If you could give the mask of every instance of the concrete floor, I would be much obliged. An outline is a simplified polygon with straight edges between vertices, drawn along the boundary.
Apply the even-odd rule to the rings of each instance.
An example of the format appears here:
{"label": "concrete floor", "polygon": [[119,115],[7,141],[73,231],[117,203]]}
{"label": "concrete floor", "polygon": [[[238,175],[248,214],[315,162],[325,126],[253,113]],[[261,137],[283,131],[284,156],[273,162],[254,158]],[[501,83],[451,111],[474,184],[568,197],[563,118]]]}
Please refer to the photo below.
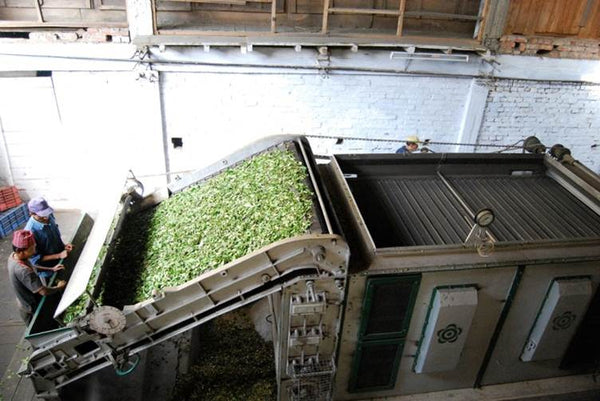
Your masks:
{"label": "concrete floor", "polygon": [[[19,378],[16,374],[21,364],[21,360],[28,354],[29,346],[23,339],[25,325],[19,314],[16,298],[8,277],[6,262],[12,251],[12,234],[0,239],[0,260],[2,264],[0,271],[0,369],[2,373],[2,379],[1,386],[3,401],[25,401],[34,399],[34,393],[29,380]],[[81,215],[80,211],[73,210],[55,211],[55,216],[64,240],[69,240],[74,234]]]}

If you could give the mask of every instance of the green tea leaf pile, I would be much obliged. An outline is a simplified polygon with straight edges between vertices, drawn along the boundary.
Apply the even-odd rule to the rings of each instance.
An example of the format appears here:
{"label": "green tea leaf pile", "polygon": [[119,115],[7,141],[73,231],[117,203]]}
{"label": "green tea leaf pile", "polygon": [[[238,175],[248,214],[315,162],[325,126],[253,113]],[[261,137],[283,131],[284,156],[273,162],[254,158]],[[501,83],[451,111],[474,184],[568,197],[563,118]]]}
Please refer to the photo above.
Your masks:
{"label": "green tea leaf pile", "polygon": [[178,193],[151,209],[129,215],[126,220],[107,269],[102,296],[102,304],[120,307],[138,302],[150,297],[153,291],[182,284],[205,272],[216,268],[276,241],[306,233],[312,221],[312,193],[306,185],[307,174],[302,163],[297,160],[291,151],[275,149],[254,157],[203,182]]}
{"label": "green tea leaf pile", "polygon": [[199,348],[198,352],[199,360],[191,366],[188,373],[178,378],[170,399],[172,401],[266,401],[275,400],[277,391],[275,373],[273,344],[262,339],[255,330],[251,320],[246,313],[246,309],[233,311],[200,326],[198,330]]}

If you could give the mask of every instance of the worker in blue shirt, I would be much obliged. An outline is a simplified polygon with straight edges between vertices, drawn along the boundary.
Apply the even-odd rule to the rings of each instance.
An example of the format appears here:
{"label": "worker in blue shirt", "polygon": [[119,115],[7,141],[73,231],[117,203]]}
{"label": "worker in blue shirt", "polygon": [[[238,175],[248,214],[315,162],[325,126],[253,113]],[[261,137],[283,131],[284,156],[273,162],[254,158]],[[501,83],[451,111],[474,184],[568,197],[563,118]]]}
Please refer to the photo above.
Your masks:
{"label": "worker in blue shirt", "polygon": [[55,270],[53,268],[63,259],[67,258],[69,253],[73,248],[71,243],[66,244],[62,241],[61,234],[55,220],[52,209],[44,198],[39,197],[33,199],[28,202],[28,208],[30,213],[30,217],[24,229],[32,232],[35,238],[36,248],[35,254],[30,258],[30,262],[37,267],[38,274],[44,283],[51,277]]}
{"label": "worker in blue shirt", "polygon": [[410,136],[406,138],[406,144],[400,148],[396,150],[396,152],[394,153],[401,154],[409,154],[415,152],[419,147],[420,139],[416,136]]}

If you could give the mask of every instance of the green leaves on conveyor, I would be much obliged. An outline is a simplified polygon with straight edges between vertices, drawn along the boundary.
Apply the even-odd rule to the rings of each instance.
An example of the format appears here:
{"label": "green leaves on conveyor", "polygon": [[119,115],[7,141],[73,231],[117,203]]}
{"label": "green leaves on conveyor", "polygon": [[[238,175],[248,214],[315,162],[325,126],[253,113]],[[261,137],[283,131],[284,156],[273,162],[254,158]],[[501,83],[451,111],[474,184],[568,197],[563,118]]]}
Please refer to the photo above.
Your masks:
{"label": "green leaves on conveyor", "polygon": [[298,161],[291,151],[275,149],[247,160],[199,184],[192,186],[164,201],[154,208],[127,217],[106,271],[102,296],[102,303],[120,308],[149,298],[155,290],[182,284],[207,271],[214,269],[276,241],[306,233],[312,221],[312,193],[306,185],[307,175],[304,165]]}

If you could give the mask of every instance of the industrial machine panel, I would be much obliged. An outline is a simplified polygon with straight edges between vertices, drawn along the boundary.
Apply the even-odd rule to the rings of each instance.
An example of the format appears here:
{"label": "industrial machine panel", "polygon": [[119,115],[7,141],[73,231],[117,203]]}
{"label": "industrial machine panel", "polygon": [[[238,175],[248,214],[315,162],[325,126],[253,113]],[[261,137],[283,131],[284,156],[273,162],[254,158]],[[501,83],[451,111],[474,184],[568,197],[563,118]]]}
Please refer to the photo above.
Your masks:
{"label": "industrial machine panel", "polygon": [[[482,380],[482,385],[488,385],[571,375],[577,373],[576,369],[561,369],[561,361],[566,352],[579,323],[587,311],[589,301],[595,292],[600,281],[600,270],[597,262],[581,262],[576,263],[530,266],[525,267],[510,308],[493,349]],[[537,346],[532,346],[533,341]]]}
{"label": "industrial machine panel", "polygon": [[589,278],[567,278],[554,280],[549,290],[543,305],[539,313],[528,340],[521,355],[521,360],[525,362],[543,360],[557,359],[563,356],[580,322],[586,311],[592,296],[592,284]]}
{"label": "industrial machine panel", "polygon": [[[336,395],[341,399],[364,399],[368,397],[385,397],[473,387],[508,296],[517,271],[516,266],[490,269],[467,269],[459,271],[444,271],[421,273],[418,290],[411,309],[406,313],[410,315],[409,327],[387,340],[378,338],[372,341],[365,340],[363,335],[368,314],[363,308],[370,306],[365,300],[369,281],[368,277],[353,277],[349,285],[348,304],[342,330],[342,340],[336,378]],[[369,363],[369,357],[382,360],[389,369],[385,373],[396,372],[390,384],[386,381],[367,383],[358,374],[355,364],[357,359],[364,363],[358,366],[358,370]],[[438,331],[447,344],[424,346],[423,330],[429,321],[434,325],[432,342],[438,340]],[[440,358],[438,363],[444,363],[444,371],[433,371],[432,365],[439,360],[429,359],[441,355],[438,346],[449,345],[454,349]],[[420,365],[421,374],[414,371],[418,355],[424,355]],[[365,354],[386,349],[388,354],[378,356]],[[380,281],[399,276],[373,275]],[[436,300],[437,295],[451,295],[449,300]],[[434,309],[439,309],[438,318],[434,317]]]}
{"label": "industrial machine panel", "polygon": [[438,372],[452,370],[457,366],[467,338],[477,306],[477,288],[469,286],[462,288],[436,288],[433,294],[430,309],[418,351],[414,371],[418,373]]}

